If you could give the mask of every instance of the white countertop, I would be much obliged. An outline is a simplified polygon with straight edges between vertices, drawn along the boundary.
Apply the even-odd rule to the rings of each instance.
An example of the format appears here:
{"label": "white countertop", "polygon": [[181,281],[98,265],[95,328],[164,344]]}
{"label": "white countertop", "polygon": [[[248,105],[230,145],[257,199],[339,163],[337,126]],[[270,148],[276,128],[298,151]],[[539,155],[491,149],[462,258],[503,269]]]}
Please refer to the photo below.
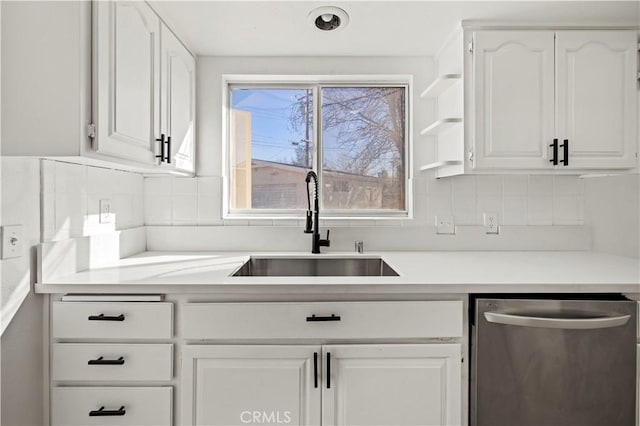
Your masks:
{"label": "white countertop", "polygon": [[[41,293],[240,293],[271,291],[281,293],[301,292],[322,293],[458,293],[503,292],[515,293],[532,292],[605,292],[640,293],[640,263],[637,259],[591,252],[369,252],[364,254],[346,253],[333,253],[314,255],[305,253],[189,252],[147,252],[124,259],[111,266],[85,271],[36,284],[36,292]],[[230,277],[231,273],[251,256],[343,257],[348,256],[381,257],[400,275],[391,277]]]}

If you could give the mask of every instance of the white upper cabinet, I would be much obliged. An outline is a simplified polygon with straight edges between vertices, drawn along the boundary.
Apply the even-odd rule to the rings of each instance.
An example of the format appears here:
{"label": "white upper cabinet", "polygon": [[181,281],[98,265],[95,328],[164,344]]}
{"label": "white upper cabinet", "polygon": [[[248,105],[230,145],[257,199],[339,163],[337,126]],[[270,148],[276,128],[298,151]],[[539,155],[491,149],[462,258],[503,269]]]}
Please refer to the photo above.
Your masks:
{"label": "white upper cabinet", "polygon": [[[42,2],[3,2],[3,65],[3,80],[2,103],[11,107],[3,108],[2,155],[64,158],[68,161],[107,167],[116,166],[141,172],[194,172],[195,130],[195,59],[145,1],[98,1]],[[169,148],[169,143],[159,143],[162,134],[171,137],[172,152],[161,162],[160,147]]]}
{"label": "white upper cabinet", "polygon": [[94,3],[94,56],[95,60],[94,115],[97,133],[94,146],[97,152],[146,164],[156,164],[155,151],[155,140],[159,135],[159,125],[160,43],[160,19],[145,2],[101,1]]}
{"label": "white upper cabinet", "polygon": [[[563,142],[568,140],[568,167],[580,169],[603,168],[629,168],[634,166],[637,141],[637,106],[636,77],[637,35],[635,31],[558,31],[556,35],[556,61],[557,137]],[[564,160],[562,152],[560,158]]]}
{"label": "white upper cabinet", "polygon": [[534,169],[548,166],[546,146],[551,143],[554,133],[554,32],[492,31],[477,32],[475,39],[473,83],[475,88],[475,99],[476,123],[474,135],[475,149],[475,166],[479,168],[495,168]]}
{"label": "white upper cabinet", "polygon": [[162,163],[179,171],[194,172],[195,138],[195,59],[167,26],[162,25],[161,32],[161,74],[162,78],[161,93],[161,133],[165,139],[164,155],[169,158]]}
{"label": "white upper cabinet", "polygon": [[482,171],[499,170],[577,170],[634,168],[637,163],[636,153],[638,149],[637,124],[637,32],[624,30],[607,31],[597,30],[569,31],[535,30],[498,30],[494,31],[478,31],[473,34],[472,77],[473,120],[469,149],[473,154],[473,169]]}

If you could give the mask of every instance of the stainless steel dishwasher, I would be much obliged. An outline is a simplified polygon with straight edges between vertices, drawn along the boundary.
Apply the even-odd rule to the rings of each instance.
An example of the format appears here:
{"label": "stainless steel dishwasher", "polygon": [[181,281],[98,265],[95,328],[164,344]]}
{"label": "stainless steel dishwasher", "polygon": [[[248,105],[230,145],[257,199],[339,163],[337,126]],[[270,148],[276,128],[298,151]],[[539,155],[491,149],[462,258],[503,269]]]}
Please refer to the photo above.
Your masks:
{"label": "stainless steel dishwasher", "polygon": [[476,298],[472,314],[470,426],[631,426],[635,425],[636,395],[636,346],[637,302],[625,300],[568,300],[502,299]]}

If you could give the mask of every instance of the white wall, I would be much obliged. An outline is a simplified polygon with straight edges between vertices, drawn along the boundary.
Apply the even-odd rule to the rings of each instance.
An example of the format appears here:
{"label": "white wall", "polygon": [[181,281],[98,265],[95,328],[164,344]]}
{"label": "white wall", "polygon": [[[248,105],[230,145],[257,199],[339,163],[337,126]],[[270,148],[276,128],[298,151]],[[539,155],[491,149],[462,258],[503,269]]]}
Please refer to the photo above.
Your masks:
{"label": "white wall", "polygon": [[292,75],[345,75],[388,74],[413,75],[413,100],[414,122],[413,135],[415,140],[414,155],[418,158],[423,157],[425,147],[416,136],[422,128],[429,124],[435,110],[433,102],[420,101],[417,96],[434,78],[434,62],[432,58],[424,57],[199,57],[197,61],[197,135],[198,139],[197,154],[197,173],[201,176],[221,176],[222,170],[222,74],[269,74]]}
{"label": "white wall", "polygon": [[584,180],[585,190],[585,220],[591,231],[594,251],[640,258],[640,175],[628,175],[592,178]]}
{"label": "white wall", "polygon": [[[197,178],[159,178],[149,177],[145,179],[145,224],[157,226],[261,226],[247,233],[238,229],[238,236],[230,245],[237,249],[253,249],[259,239],[271,240],[273,233],[267,229],[272,226],[302,228],[300,220],[253,220],[223,219],[222,214],[222,194],[224,182],[222,175],[223,152],[222,115],[222,75],[227,74],[302,74],[319,75],[400,74],[413,76],[413,113],[412,117],[414,218],[410,220],[388,220],[328,221],[322,225],[334,227],[356,227],[356,233],[366,236],[375,233],[391,247],[422,247],[418,241],[430,239],[428,246],[437,249],[439,240],[447,247],[457,247],[450,242],[463,239],[457,235],[446,242],[434,238],[436,215],[454,215],[456,225],[478,227],[483,224],[483,212],[498,212],[500,223],[507,227],[548,226],[579,226],[583,224],[583,182],[575,176],[463,176],[436,180],[433,172],[419,172],[419,166],[435,158],[433,139],[419,135],[420,130],[435,120],[435,102],[418,97],[435,76],[434,59],[423,57],[328,57],[199,57],[198,62],[197,112],[198,116]],[[513,248],[527,248],[527,241],[538,247],[530,238],[531,234],[525,231],[523,241]],[[460,240],[460,247],[484,247],[482,240],[470,245]],[[161,243],[161,247],[174,247],[174,240]],[[297,248],[298,241],[291,241],[290,248]],[[411,235],[415,241],[406,241],[407,234]],[[398,232],[400,226],[412,231]],[[153,238],[154,242],[163,242],[163,238]],[[486,247],[492,247],[498,235]],[[151,228],[148,235],[157,231]]]}
{"label": "white wall", "polygon": [[[118,231],[143,226],[143,177],[139,174],[48,160],[1,157],[2,193],[2,225],[23,224],[24,231],[25,254],[21,258],[1,260],[0,313],[3,333],[0,339],[1,351],[0,400],[2,425],[38,425],[43,424],[43,330],[43,297],[33,293],[32,286],[36,279],[35,246],[42,241],[56,241],[71,238],[114,234]],[[110,199],[112,204],[110,223],[99,223],[98,213],[99,199]],[[113,257],[111,253],[91,253],[97,257]]]}
{"label": "white wall", "polygon": [[42,370],[43,340],[42,303],[43,297],[32,293],[32,285],[35,280],[35,247],[40,241],[40,178],[39,159],[3,158],[0,162],[2,174],[1,225],[23,224],[25,250],[22,257],[0,261],[1,267],[0,309],[2,320],[2,335],[0,339],[1,366],[0,373],[1,388],[0,393],[1,421],[2,425],[42,425],[42,399],[43,383]]}

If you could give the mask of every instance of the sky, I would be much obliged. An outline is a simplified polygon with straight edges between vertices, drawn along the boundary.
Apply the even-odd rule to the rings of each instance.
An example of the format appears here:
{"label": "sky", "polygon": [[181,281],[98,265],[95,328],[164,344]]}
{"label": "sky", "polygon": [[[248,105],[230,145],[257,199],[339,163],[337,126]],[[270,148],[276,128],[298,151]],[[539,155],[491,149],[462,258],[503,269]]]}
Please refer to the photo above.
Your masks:
{"label": "sky", "polygon": [[297,98],[304,95],[307,90],[301,89],[233,89],[231,97],[231,108],[249,112],[252,118],[252,158],[269,161],[288,162],[295,157],[296,143],[302,142],[306,136],[304,127],[294,131],[290,120],[292,108]]}

